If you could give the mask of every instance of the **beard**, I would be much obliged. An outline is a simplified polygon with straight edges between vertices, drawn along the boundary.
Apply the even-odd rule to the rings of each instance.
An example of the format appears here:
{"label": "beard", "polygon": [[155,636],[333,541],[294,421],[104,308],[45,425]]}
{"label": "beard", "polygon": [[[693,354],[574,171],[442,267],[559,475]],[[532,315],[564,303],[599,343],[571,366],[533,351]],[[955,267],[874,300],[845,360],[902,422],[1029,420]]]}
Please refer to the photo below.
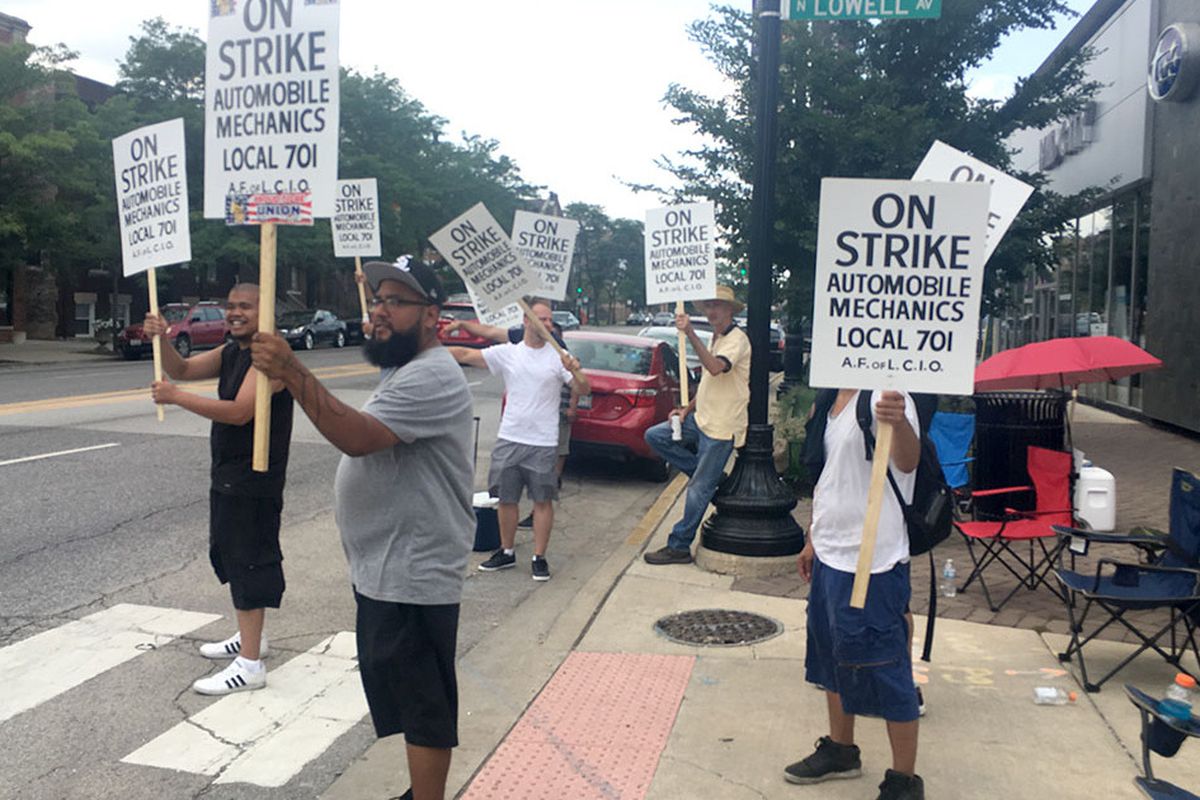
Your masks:
{"label": "beard", "polygon": [[421,343],[420,328],[414,325],[409,331],[393,330],[387,339],[381,340],[373,337],[363,343],[363,355],[370,364],[385,369],[402,367],[412,360],[419,352]]}

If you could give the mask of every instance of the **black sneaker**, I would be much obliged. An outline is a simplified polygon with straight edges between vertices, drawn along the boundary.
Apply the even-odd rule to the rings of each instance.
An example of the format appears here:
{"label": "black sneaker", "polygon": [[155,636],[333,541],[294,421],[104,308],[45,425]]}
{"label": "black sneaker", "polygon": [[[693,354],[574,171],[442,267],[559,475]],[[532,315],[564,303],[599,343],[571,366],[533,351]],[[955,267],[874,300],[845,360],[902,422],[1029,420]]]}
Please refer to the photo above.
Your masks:
{"label": "black sneaker", "polygon": [[533,516],[532,512],[524,518],[519,521],[517,527],[524,529],[528,529],[533,527]]}
{"label": "black sneaker", "polygon": [[924,717],[926,714],[926,703],[921,689],[919,685],[915,685],[914,687],[916,691],[918,707],[918,712],[920,717]]}
{"label": "black sneaker", "polygon": [[502,548],[495,551],[489,558],[479,565],[479,570],[487,572],[495,571],[515,567],[516,559],[515,553],[510,554],[506,554]]}
{"label": "black sneaker", "polygon": [[858,777],[862,775],[860,749],[854,745],[842,745],[825,736],[816,741],[816,751],[808,757],[785,768],[785,778],[788,782],[796,784],[811,784],[833,779],[845,779]]}
{"label": "black sneaker", "polygon": [[548,563],[544,557],[536,556],[532,559],[531,568],[532,579],[536,581],[548,581],[550,578]]}
{"label": "black sneaker", "polygon": [[644,554],[644,559],[646,563],[654,565],[677,564],[689,564],[693,562],[693,557],[689,549],[677,549],[665,546],[657,550],[648,552]]}
{"label": "black sneaker", "polygon": [[911,777],[887,768],[885,775],[885,779],[880,785],[880,793],[877,800],[924,800],[925,796],[922,777],[915,775]]}

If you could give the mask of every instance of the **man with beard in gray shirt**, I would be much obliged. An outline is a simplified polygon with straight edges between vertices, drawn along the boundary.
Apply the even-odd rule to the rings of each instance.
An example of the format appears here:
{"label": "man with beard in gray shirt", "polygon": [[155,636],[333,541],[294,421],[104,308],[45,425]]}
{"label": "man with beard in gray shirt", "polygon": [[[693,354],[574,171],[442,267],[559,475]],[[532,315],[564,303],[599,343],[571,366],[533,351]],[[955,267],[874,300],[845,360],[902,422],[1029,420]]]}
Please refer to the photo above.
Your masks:
{"label": "man with beard in gray shirt", "polygon": [[336,518],[349,566],[357,607],[356,630],[360,675],[378,737],[404,733],[412,785],[404,800],[442,800],[452,751],[458,743],[455,651],[460,599],[475,523],[472,505],[473,472],[471,460],[472,399],[461,368],[437,340],[437,321],[446,294],[432,268],[404,256],[395,263],[370,262],[363,267],[372,292],[370,333],[363,350],[368,360],[381,368],[380,384],[360,412],[337,400],[303,365],[281,337],[259,333],[253,338],[253,365],[270,378],[282,381],[322,435],[344,453],[335,480]]}

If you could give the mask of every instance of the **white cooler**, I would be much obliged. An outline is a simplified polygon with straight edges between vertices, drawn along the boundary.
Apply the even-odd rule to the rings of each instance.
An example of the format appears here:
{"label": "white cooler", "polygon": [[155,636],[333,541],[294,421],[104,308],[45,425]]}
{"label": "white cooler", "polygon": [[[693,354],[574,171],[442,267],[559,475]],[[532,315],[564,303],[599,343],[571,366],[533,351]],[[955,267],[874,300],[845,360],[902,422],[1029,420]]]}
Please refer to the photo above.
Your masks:
{"label": "white cooler", "polygon": [[1075,489],[1075,503],[1078,518],[1088,524],[1092,530],[1105,532],[1114,530],[1116,523],[1115,477],[1106,470],[1084,462]]}

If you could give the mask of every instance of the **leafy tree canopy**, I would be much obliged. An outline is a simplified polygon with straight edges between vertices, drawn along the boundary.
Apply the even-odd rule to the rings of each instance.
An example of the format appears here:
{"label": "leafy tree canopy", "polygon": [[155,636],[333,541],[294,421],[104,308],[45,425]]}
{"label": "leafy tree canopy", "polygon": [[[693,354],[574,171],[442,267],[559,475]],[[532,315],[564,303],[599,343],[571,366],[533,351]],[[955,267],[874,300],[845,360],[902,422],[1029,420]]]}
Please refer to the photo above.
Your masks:
{"label": "leafy tree canopy", "polygon": [[[1012,101],[1002,102],[971,97],[965,75],[988,59],[1003,39],[1024,29],[1051,28],[1057,14],[1073,14],[1062,0],[956,0],[945,4],[938,21],[784,23],[780,54],[777,183],[774,274],[793,327],[811,313],[820,181],[823,177],[902,178],[910,176],[934,140],[939,139],[1003,170],[1013,172],[1006,137],[1022,128],[1043,126],[1081,108],[1097,88],[1082,75],[1088,52],[1081,52],[1052,74],[1018,82]],[[711,97],[677,84],[670,87],[664,100],[676,111],[675,123],[695,129],[698,145],[675,156],[663,156],[659,162],[682,186],[673,192],[647,186],[680,199],[710,199],[717,205],[718,223],[728,234],[728,261],[739,262],[747,256],[754,146],[754,22],[749,12],[725,6],[690,26],[690,35],[734,89],[725,97]],[[1049,269],[1053,258],[1048,238],[1078,203],[1043,189],[1036,193],[989,262],[985,302],[998,302],[995,290],[1033,269]],[[1040,188],[1045,182],[1039,175],[1017,174]]]}

